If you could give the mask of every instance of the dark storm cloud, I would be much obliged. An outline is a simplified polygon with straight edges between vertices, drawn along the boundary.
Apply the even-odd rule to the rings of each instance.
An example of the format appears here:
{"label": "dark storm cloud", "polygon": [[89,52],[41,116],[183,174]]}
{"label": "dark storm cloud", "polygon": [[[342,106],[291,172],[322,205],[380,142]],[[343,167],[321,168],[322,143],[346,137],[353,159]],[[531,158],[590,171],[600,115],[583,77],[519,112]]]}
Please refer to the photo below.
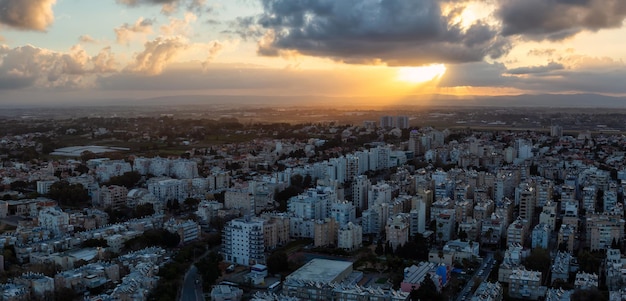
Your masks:
{"label": "dark storm cloud", "polygon": [[497,12],[498,17],[502,20],[502,32],[504,36],[515,35],[521,35],[527,38],[537,40],[561,40],[586,30],[595,31],[608,28],[620,28],[626,16],[626,1],[622,0],[500,0],[500,6]]}
{"label": "dark storm cloud", "polygon": [[510,74],[516,75],[533,74],[548,73],[552,71],[565,69],[564,68],[562,64],[554,62],[551,62],[546,65],[538,66],[522,67],[511,69],[509,69],[507,73]]}
{"label": "dark storm cloud", "polygon": [[498,35],[498,30],[486,24],[478,22],[465,29],[451,21],[452,17],[442,15],[441,3],[445,0],[344,0],[340,1],[328,0],[263,0],[262,5],[264,12],[257,21],[267,32],[259,44],[259,55],[278,55],[281,50],[294,50],[302,54],[329,58],[350,63],[369,63],[382,62],[392,65],[420,65],[434,62],[453,63],[480,61],[486,57],[498,58],[507,52],[510,46],[507,40]]}
{"label": "dark storm cloud", "polygon": [[56,3],[56,0],[0,0],[0,23],[4,24],[17,29],[24,30],[30,30],[43,31],[53,23],[54,19],[54,15],[52,9],[52,5]]}

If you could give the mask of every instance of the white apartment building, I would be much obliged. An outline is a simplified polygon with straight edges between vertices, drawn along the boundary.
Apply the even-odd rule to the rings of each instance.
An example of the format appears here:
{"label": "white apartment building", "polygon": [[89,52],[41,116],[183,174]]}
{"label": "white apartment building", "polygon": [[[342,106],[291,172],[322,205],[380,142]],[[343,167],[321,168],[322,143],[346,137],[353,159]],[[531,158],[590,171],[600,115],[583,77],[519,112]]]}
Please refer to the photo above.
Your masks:
{"label": "white apartment building", "polygon": [[255,205],[254,194],[250,193],[248,189],[230,189],[225,191],[224,198],[224,207],[228,209],[241,209],[243,212],[243,214],[255,214]]}
{"label": "white apartment building", "polygon": [[39,211],[38,218],[38,226],[50,230],[56,236],[66,234],[69,230],[69,214],[60,210],[61,209],[50,207],[45,207]]}
{"label": "white apartment building", "polygon": [[361,247],[362,243],[362,227],[351,222],[339,228],[338,233],[338,240],[337,247],[346,250],[351,251]]}
{"label": "white apartment building", "polygon": [[382,182],[375,184],[369,187],[367,201],[368,199],[368,208],[374,205],[384,203],[389,203],[392,199],[392,188],[389,184]]}
{"label": "white apartment building", "polygon": [[482,282],[476,290],[472,296],[471,301],[499,301],[503,300],[503,289],[502,285],[498,282],[490,283],[492,282]]}
{"label": "white apartment building", "polygon": [[580,271],[576,274],[574,285],[576,289],[580,289],[585,290],[594,288],[598,288],[598,275],[596,274],[591,274]]}
{"label": "white apartment building", "polygon": [[532,231],[532,238],[531,247],[533,248],[537,248],[537,247],[541,248],[548,249],[549,242],[551,234],[551,231],[547,224],[540,223],[535,226],[535,227]]}
{"label": "white apartment building", "polygon": [[198,170],[197,163],[194,161],[183,159],[177,159],[171,161],[171,165],[170,170],[171,176],[180,179],[190,179],[198,177]]}
{"label": "white apartment building", "polygon": [[559,279],[565,282],[569,282],[570,265],[572,258],[571,254],[568,252],[560,252],[559,250],[553,260],[551,268],[551,283],[558,279]]}
{"label": "white apartment building", "polygon": [[545,286],[542,290],[541,283],[542,273],[537,271],[530,271],[523,269],[514,269],[509,277],[509,296],[516,298],[528,300],[536,300],[540,297],[545,295]]}
{"label": "white apartment building", "polygon": [[389,219],[387,223],[385,230],[386,230],[386,238],[392,249],[396,250],[400,246],[406,244],[409,238],[409,217],[405,214],[399,214]]}
{"label": "white apartment building", "polygon": [[36,183],[37,187],[37,193],[44,195],[48,193],[50,189],[50,187],[57,181],[49,180],[43,180],[41,181],[37,181]]}
{"label": "white apartment building", "polygon": [[306,219],[299,217],[290,217],[289,222],[290,223],[289,228],[290,237],[295,238],[314,238],[315,234],[314,229],[315,231],[315,219]]}
{"label": "white apartment building", "polygon": [[122,160],[113,160],[111,161],[104,161],[99,164],[95,169],[95,175],[101,182],[105,182],[109,181],[111,177],[124,175],[124,173],[132,171],[131,164]]}
{"label": "white apartment building", "polygon": [[198,208],[195,213],[204,223],[210,223],[212,219],[218,216],[218,211],[224,207],[224,204],[216,201],[212,201],[202,200],[198,206]]}
{"label": "white apartment building", "polygon": [[541,213],[540,214],[539,219],[539,223],[541,223],[545,224],[549,227],[550,231],[554,231],[556,226],[556,222],[557,210],[556,203],[552,202],[553,201],[549,201],[547,202],[546,202]]}
{"label": "white apartment building", "polygon": [[527,235],[529,222],[524,219],[518,218],[508,227],[507,232],[507,245],[518,244],[524,245],[524,242]]}
{"label": "white apartment building", "polygon": [[177,220],[173,218],[164,223],[164,228],[170,232],[179,234],[180,240],[180,244],[186,244],[197,239],[201,232],[200,225],[192,220]]}
{"label": "white apartment building", "polygon": [[169,200],[173,200],[184,201],[189,195],[187,190],[188,186],[183,180],[172,179],[166,178],[153,178],[148,180],[147,187],[150,192],[157,197],[160,201],[164,203]]}
{"label": "white apartment building", "polygon": [[364,212],[368,207],[368,192],[371,186],[370,180],[365,176],[360,175],[356,177],[352,183],[352,198],[353,202],[357,209]]}
{"label": "white apartment building", "polygon": [[610,183],[609,185],[609,189],[605,191],[604,190],[603,201],[603,208],[604,212],[609,212],[613,210],[616,206],[617,205],[617,201],[618,189],[616,184],[614,183]]}
{"label": "white apartment building", "polygon": [[356,221],[356,209],[352,202],[344,201],[340,202],[336,202],[332,203],[331,208],[330,217],[336,220],[340,227]]}
{"label": "white apartment building", "polygon": [[215,190],[225,189],[230,187],[231,181],[231,177],[229,172],[225,171],[214,171],[209,175],[207,176],[208,182],[208,188],[210,191]]}
{"label": "white apartment building", "polygon": [[224,260],[228,262],[250,266],[259,263],[265,262],[264,252],[265,248],[264,243],[264,233],[263,220],[255,218],[246,217],[234,219],[227,223],[223,231],[222,245],[223,249]]}
{"label": "white apartment building", "polygon": [[409,214],[410,216],[410,235],[413,236],[419,233],[423,233],[426,229],[426,205],[422,197],[414,197],[412,200],[412,208]]}

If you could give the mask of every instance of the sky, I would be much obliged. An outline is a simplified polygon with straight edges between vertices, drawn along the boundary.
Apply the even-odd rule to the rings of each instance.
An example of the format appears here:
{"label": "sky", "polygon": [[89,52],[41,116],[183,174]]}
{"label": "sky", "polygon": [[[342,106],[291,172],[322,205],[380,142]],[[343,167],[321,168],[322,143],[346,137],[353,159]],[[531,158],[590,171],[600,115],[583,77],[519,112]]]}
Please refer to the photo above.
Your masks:
{"label": "sky", "polygon": [[445,94],[460,95],[500,95],[562,93],[595,93],[619,96],[626,96],[626,0],[240,0],[0,0],[0,103],[81,101],[95,103],[116,99],[132,99],[171,95],[255,95],[377,97],[383,102],[415,95]]}

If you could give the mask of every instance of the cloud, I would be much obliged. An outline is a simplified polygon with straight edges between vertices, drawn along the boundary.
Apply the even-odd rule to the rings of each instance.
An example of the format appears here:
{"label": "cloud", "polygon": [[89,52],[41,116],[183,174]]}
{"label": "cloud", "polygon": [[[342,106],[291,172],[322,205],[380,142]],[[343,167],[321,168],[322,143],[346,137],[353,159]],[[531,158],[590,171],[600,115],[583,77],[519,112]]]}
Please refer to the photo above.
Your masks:
{"label": "cloud", "polygon": [[556,49],[549,48],[551,49],[531,49],[528,53],[529,56],[540,56],[538,57],[544,56],[551,57],[556,51]]}
{"label": "cloud", "polygon": [[98,55],[91,57],[79,46],[73,46],[68,53],[56,52],[27,45],[22,47],[10,48],[4,45],[0,49],[0,89],[20,89],[33,86],[47,88],[82,88],[92,85],[95,81],[95,75],[101,75],[115,72],[115,61],[109,49],[105,48]]}
{"label": "cloud", "polygon": [[89,35],[85,34],[86,35],[82,35],[78,38],[79,42],[84,43],[97,43],[97,42],[94,38]]}
{"label": "cloud", "polygon": [[506,72],[509,74],[516,75],[537,74],[544,73],[548,73],[552,71],[565,69],[564,68],[562,64],[554,62],[547,63],[549,64],[538,66],[522,67],[511,69],[510,69]]}
{"label": "cloud", "polygon": [[517,35],[534,40],[562,40],[583,31],[597,31],[602,29],[622,27],[623,22],[626,17],[626,1],[622,0],[499,0],[499,8],[496,15],[502,20],[502,32],[504,36]]}
{"label": "cloud", "polygon": [[[494,26],[478,21],[466,27],[453,21],[457,14],[443,15],[442,4],[446,0],[394,0],[344,0],[340,1],[322,0],[295,1],[291,0],[262,0],[263,14],[258,18],[258,22],[266,31],[259,45],[258,53],[262,55],[274,56],[285,50],[291,50],[306,55],[330,58],[349,63],[385,63],[391,65],[421,65],[435,62],[454,63],[480,61],[487,57],[497,58],[508,52],[510,46],[507,39],[502,38]],[[244,28],[250,25],[247,19],[241,19]]]}
{"label": "cloud", "polygon": [[117,2],[126,5],[130,6],[145,5],[160,5],[176,3],[180,1],[181,0],[117,0]]}
{"label": "cloud", "polygon": [[160,29],[161,34],[166,35],[184,35],[186,36],[190,34],[191,30],[190,25],[196,22],[197,18],[196,14],[190,13],[185,13],[184,19],[170,18],[170,23],[161,26]]}
{"label": "cloud", "polygon": [[153,20],[140,17],[134,24],[130,24],[126,23],[119,27],[114,29],[116,35],[117,43],[122,44],[127,44],[136,37],[145,37],[147,35],[152,33]]}
{"label": "cloud", "polygon": [[167,64],[174,60],[181,52],[188,48],[187,42],[181,37],[173,37],[167,38],[159,37],[154,40],[145,43],[145,49],[136,55],[134,62],[129,65],[126,69],[127,71],[149,75],[156,75],[162,73]]}
{"label": "cloud", "polygon": [[193,12],[197,14],[201,14],[204,12],[209,12],[213,9],[207,7],[206,0],[117,0],[118,3],[129,6],[133,7],[143,5],[162,5],[161,13],[165,15],[170,15],[176,13],[181,6],[185,7],[189,12]]}
{"label": "cloud", "polygon": [[54,22],[54,15],[52,7],[56,2],[56,0],[0,0],[0,23],[4,24],[16,29],[23,30],[45,31]]}

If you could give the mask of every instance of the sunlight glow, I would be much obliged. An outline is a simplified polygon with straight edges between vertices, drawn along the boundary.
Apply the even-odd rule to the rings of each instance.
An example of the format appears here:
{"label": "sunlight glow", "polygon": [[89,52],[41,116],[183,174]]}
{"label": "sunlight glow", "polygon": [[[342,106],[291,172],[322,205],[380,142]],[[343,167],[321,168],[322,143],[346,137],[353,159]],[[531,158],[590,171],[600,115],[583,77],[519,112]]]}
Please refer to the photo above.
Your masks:
{"label": "sunlight glow", "polygon": [[416,67],[403,67],[399,68],[397,75],[397,80],[410,83],[422,83],[430,81],[441,78],[445,74],[446,70],[445,65],[441,64],[434,64],[432,65]]}

